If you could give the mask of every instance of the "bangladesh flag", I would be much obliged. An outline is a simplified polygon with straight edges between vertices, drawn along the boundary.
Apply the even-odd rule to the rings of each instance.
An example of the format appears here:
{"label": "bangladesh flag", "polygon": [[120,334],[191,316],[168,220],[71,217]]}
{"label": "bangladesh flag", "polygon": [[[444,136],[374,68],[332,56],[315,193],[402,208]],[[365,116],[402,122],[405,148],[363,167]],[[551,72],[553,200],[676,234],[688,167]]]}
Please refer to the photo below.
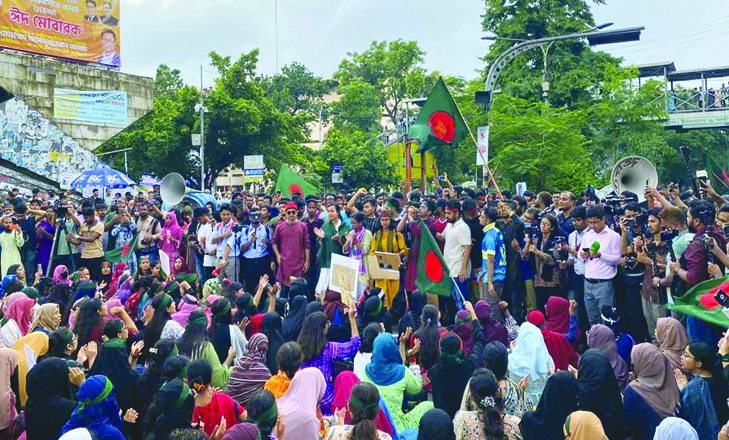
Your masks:
{"label": "bangladesh flag", "polygon": [[275,189],[276,191],[280,191],[286,197],[291,198],[294,193],[299,193],[302,198],[308,195],[312,195],[319,192],[319,188],[308,182],[296,172],[292,170],[286,165],[282,165],[278,175],[277,183]]}
{"label": "bangladesh flag", "polygon": [[409,128],[409,138],[418,140],[420,144],[420,151],[430,150],[445,145],[456,147],[460,142],[468,136],[468,128],[456,103],[449,92],[442,78],[440,77],[421,110],[416,122]]}
{"label": "bangladesh flag", "polygon": [[125,244],[122,248],[114,249],[105,253],[105,260],[113,264],[124,262],[128,262],[131,256],[134,252],[137,246],[138,234],[136,234],[129,243]]}
{"label": "bangladesh flag", "polygon": [[445,262],[438,245],[435,239],[423,221],[420,219],[421,234],[420,241],[418,265],[418,274],[415,283],[418,288],[421,292],[446,296],[451,295],[453,287],[453,282],[450,277],[449,269]]}
{"label": "bangladesh flag", "polygon": [[723,311],[723,307],[718,303],[714,297],[719,290],[723,290],[729,294],[729,277],[707,280],[696,285],[680,297],[673,297],[674,304],[667,304],[667,308],[701,319],[702,321],[726,328],[729,328],[729,318]]}

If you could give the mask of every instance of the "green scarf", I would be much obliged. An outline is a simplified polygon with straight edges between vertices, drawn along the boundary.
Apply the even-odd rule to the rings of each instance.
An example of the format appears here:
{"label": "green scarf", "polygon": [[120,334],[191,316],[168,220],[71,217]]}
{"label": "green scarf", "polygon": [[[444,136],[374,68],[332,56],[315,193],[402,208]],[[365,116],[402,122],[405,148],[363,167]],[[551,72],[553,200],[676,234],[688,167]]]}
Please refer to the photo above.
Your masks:
{"label": "green scarf", "polygon": [[113,386],[110,380],[107,377],[105,387],[101,394],[94,399],[87,399],[80,401],[77,413],[80,415],[84,410],[87,406],[99,403],[109,396],[112,390],[113,390]]}
{"label": "green scarf", "polygon": [[207,325],[208,321],[206,316],[199,316],[199,317],[192,319],[188,321],[188,325],[192,324],[193,325]]}

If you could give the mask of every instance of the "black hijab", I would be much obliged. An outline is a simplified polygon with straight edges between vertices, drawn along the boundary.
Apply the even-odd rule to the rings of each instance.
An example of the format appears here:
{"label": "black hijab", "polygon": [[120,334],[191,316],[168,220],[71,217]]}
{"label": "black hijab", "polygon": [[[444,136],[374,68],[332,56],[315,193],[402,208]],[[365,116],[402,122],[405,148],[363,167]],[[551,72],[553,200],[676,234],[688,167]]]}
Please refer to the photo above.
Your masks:
{"label": "black hijab", "polygon": [[261,331],[268,339],[268,346],[266,364],[272,376],[278,374],[277,355],[280,347],[286,342],[282,330],[282,321],[277,312],[269,312],[264,315],[261,325]]}
{"label": "black hijab", "polygon": [[323,306],[321,302],[317,300],[313,301],[312,301],[307,305],[306,310],[305,316],[308,316],[315,313],[320,312],[324,312],[324,310]]}
{"label": "black hijab", "polygon": [[461,339],[454,333],[447,333],[440,341],[440,353],[437,363],[428,370],[428,376],[432,382],[433,401],[435,407],[444,410],[452,419],[460,408],[463,393],[474,371],[474,367],[470,361],[466,359],[461,348]]}
{"label": "black hijab", "polygon": [[182,429],[189,428],[192,420],[195,406],[195,399],[187,385],[179,378],[175,378],[164,385],[155,395],[155,404],[157,416],[156,422],[154,425],[154,436],[155,440],[167,440],[171,432],[177,429]]}
{"label": "black hijab", "polygon": [[567,418],[572,412],[576,411],[579,398],[579,389],[577,381],[572,373],[565,371],[558,371],[548,379],[538,404],[536,410],[524,413],[519,426],[524,440],[564,440],[563,426]]}
{"label": "black hijab", "polygon": [[440,409],[431,409],[423,415],[419,422],[418,435],[417,440],[455,440],[455,436],[454,427],[450,416],[444,411]]}
{"label": "black hijab", "polygon": [[106,375],[114,386],[117,403],[120,409],[124,412],[133,406],[136,386],[139,376],[129,365],[128,354],[126,348],[126,341],[122,339],[112,339],[100,345],[97,357],[88,375]]}
{"label": "black hijab", "polygon": [[508,372],[508,351],[504,344],[499,341],[495,341],[487,344],[485,347],[482,355],[483,367],[489,369],[499,381],[505,380]]}
{"label": "black hijab", "polygon": [[607,436],[610,440],[616,440],[623,439],[624,411],[620,392],[614,372],[609,360],[602,353],[595,349],[588,349],[580,359],[577,380],[579,388],[579,397],[578,410],[593,412],[601,421]]}
{"label": "black hijab", "polygon": [[303,325],[303,322],[306,315],[307,304],[307,300],[305,296],[298,295],[298,296],[293,297],[289,305],[289,310],[288,314],[284,319],[282,329],[283,335],[286,342],[296,341]]}
{"label": "black hijab", "polygon": [[28,397],[25,410],[25,425],[28,438],[35,440],[57,440],[63,427],[70,418],[76,406],[76,402],[72,399],[71,386],[68,378],[69,374],[69,368],[66,360],[58,358],[47,358],[30,370],[26,377],[26,390]]}

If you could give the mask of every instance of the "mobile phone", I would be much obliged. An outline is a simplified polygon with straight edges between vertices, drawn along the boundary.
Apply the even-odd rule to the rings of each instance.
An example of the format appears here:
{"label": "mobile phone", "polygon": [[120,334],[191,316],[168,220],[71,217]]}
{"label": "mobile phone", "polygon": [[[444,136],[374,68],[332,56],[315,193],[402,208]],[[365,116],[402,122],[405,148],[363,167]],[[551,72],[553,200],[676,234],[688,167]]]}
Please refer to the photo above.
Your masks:
{"label": "mobile phone", "polygon": [[729,294],[722,289],[719,289],[715,295],[714,296],[714,297],[719,304],[726,308],[729,308]]}

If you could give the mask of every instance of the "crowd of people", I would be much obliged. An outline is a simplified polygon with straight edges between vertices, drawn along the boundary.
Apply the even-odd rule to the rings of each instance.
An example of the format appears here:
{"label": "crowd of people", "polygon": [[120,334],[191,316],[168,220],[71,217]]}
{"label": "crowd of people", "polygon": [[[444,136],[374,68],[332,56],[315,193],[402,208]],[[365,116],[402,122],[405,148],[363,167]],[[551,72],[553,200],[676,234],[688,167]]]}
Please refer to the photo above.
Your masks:
{"label": "crowd of people", "polygon": [[[233,193],[216,205],[194,206],[187,202],[165,211],[157,189],[136,195],[97,192],[77,204],[70,193],[56,195],[36,190],[28,201],[14,190],[5,202],[0,233],[0,312],[0,439],[57,440],[92,439],[367,440],[413,439],[442,440],[614,440],[729,439],[729,335],[713,324],[669,310],[673,300],[704,280],[725,277],[729,228],[729,204],[709,186],[702,187],[702,199],[675,189],[646,188],[643,201],[628,192],[600,201],[591,193],[489,193],[451,185],[447,178],[432,191],[378,193],[367,189],[319,195]],[[432,267],[431,254],[420,255],[420,244],[430,234],[438,244],[453,287],[449,297],[418,289],[418,267]],[[329,288],[333,254],[359,261],[358,290],[351,300]],[[376,279],[369,257],[378,253],[396,254],[402,262],[399,279]]]}

